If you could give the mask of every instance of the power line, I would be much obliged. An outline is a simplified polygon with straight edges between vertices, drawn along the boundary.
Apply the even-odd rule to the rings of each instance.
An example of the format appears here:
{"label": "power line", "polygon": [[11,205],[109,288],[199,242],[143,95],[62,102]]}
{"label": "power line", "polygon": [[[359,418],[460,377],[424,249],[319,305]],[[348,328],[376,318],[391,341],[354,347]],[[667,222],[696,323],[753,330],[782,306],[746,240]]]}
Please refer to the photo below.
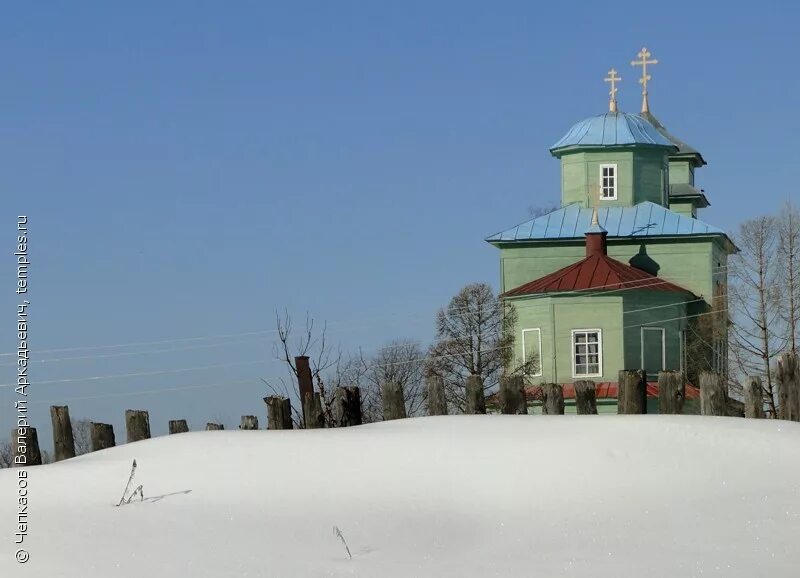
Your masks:
{"label": "power line", "polygon": [[[137,346],[154,345],[221,339],[236,337],[252,336],[278,333],[277,329],[262,330],[234,333],[146,341],[117,344],[45,349],[30,351],[35,354],[50,353],[61,353],[75,351],[86,351],[125,348]],[[558,295],[590,295],[599,290],[620,284],[614,283],[607,285],[585,289],[581,289],[559,292]],[[397,314],[390,316],[383,316],[370,319],[369,322],[383,321],[387,319],[394,319],[402,316],[408,318],[408,315]],[[472,310],[475,308],[470,306],[449,309],[446,305],[437,309],[451,312],[465,310]],[[648,287],[671,282],[669,279],[655,277],[661,281],[649,284]],[[642,287],[631,287],[614,290],[604,291],[602,293],[613,292],[621,292],[627,290],[637,289]],[[0,353],[0,357],[17,356],[17,351]],[[324,325],[336,325],[349,324],[349,321],[334,321]],[[691,279],[693,276],[672,276],[671,279]],[[546,293],[539,296],[529,296],[534,299],[547,297],[551,295]],[[712,267],[712,271],[729,268],[728,266]],[[421,314],[409,317],[420,318]],[[355,323],[364,323],[364,321]],[[161,351],[153,351],[157,353]]]}

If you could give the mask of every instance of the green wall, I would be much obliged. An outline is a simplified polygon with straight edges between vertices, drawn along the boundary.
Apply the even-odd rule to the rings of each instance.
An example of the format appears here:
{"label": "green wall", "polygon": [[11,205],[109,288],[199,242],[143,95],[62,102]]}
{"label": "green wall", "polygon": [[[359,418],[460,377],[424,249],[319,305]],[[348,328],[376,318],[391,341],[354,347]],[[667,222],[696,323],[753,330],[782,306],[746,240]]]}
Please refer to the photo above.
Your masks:
{"label": "green wall", "polygon": [[[712,268],[719,262],[726,263],[722,242],[710,237],[696,237],[688,239],[608,239],[608,255],[620,261],[632,264],[644,269],[659,276],[691,291],[707,299],[711,298],[713,285]],[[504,292],[570,265],[585,257],[585,242],[582,238],[571,241],[531,243],[501,246],[501,291]],[[711,256],[717,246],[716,260]]]}
{"label": "green wall", "polygon": [[515,345],[515,360],[518,365],[522,360],[522,330],[539,328],[541,332],[541,376],[534,377],[532,381],[551,381],[561,383],[572,382],[572,329],[602,329],[602,376],[591,378],[597,381],[616,381],[618,371],[623,367],[623,301],[621,296],[609,296],[581,297],[559,296],[545,297],[538,296],[512,299],[518,318]]}
{"label": "green wall", "polygon": [[[663,329],[663,369],[681,369],[681,332],[686,328],[687,298],[685,294],[644,290],[631,290],[618,295],[597,296],[537,295],[510,299],[517,313],[515,336],[514,365],[523,363],[523,332],[527,330],[526,337],[533,335],[529,330],[538,329],[541,337],[540,372],[528,380],[532,383],[548,382],[569,383],[582,378],[573,376],[573,354],[572,329],[600,329],[602,333],[602,376],[589,378],[598,381],[616,381],[620,369],[642,369],[642,326]],[[661,331],[645,334],[649,337],[658,335],[657,348],[651,339],[645,339],[647,358],[662,358]],[[646,367],[654,372],[662,368]],[[528,351],[532,340],[527,338]]]}
{"label": "green wall", "polygon": [[672,161],[672,159],[669,163],[669,181],[674,184],[683,183],[694,185],[694,169],[692,164],[687,160]]}
{"label": "green wall", "polygon": [[573,203],[579,203],[584,206],[593,206],[593,196],[598,194],[600,181],[600,165],[605,164],[617,164],[617,200],[600,200],[601,206],[631,206],[640,202],[649,201],[666,206],[669,179],[668,158],[664,150],[659,148],[628,147],[601,151],[577,151],[564,153],[561,157],[561,174],[562,206]]}

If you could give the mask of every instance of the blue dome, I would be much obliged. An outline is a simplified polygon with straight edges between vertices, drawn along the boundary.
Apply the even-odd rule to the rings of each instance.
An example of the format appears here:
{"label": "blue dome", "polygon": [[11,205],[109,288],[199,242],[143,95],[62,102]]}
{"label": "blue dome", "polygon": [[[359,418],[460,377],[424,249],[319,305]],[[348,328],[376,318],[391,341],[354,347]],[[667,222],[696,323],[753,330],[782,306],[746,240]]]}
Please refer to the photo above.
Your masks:
{"label": "blue dome", "polygon": [[554,155],[563,149],[568,148],[629,146],[634,145],[661,146],[676,149],[675,145],[667,139],[648,121],[637,115],[618,112],[610,112],[589,118],[575,124],[550,150]]}

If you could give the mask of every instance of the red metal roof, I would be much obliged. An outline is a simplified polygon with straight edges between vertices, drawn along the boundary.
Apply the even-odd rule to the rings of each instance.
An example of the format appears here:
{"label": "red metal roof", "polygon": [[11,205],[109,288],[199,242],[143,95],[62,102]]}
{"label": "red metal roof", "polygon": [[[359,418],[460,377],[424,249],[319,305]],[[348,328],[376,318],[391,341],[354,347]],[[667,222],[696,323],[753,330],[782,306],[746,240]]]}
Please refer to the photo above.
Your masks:
{"label": "red metal roof", "polygon": [[538,279],[529,282],[506,292],[501,296],[510,297],[541,293],[593,289],[611,291],[623,289],[641,289],[689,293],[690,291],[646,272],[616,260],[603,253],[594,253],[575,263]]}

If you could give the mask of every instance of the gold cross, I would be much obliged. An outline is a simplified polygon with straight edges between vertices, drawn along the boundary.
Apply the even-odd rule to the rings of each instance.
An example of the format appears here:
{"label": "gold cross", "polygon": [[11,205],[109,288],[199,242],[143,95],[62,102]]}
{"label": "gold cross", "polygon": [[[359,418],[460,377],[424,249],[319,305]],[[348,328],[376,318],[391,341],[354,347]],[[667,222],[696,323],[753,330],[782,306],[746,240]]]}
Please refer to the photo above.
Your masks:
{"label": "gold cross", "polygon": [[641,51],[636,55],[641,59],[639,60],[630,61],[632,66],[642,66],[642,75],[638,82],[643,86],[642,96],[643,94],[642,108],[642,112],[649,112],[647,82],[652,78],[647,72],[647,64],[658,64],[658,59],[648,60],[651,56],[651,53],[644,46]]}
{"label": "gold cross", "polygon": [[623,79],[617,75],[617,71],[613,68],[608,71],[609,76],[603,80],[610,83],[610,89],[609,93],[610,97],[609,106],[609,111],[613,112],[617,112],[617,105],[616,94],[618,90],[615,84]]}

